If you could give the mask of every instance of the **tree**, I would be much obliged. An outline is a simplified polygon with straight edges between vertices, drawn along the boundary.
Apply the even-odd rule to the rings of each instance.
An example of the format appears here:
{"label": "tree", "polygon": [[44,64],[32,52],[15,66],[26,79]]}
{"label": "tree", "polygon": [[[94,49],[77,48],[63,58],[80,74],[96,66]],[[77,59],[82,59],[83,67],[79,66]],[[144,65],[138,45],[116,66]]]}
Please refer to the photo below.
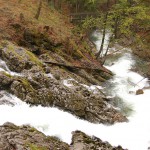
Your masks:
{"label": "tree", "polygon": [[103,50],[105,38],[107,26],[107,22],[109,10],[109,6],[110,0],[107,0],[107,10],[105,15],[104,16],[103,30],[102,40],[99,52],[98,52],[96,57],[98,60],[98,58],[102,52]]}
{"label": "tree", "polygon": [[99,0],[65,0],[70,3],[72,9],[71,12],[76,12],[74,13],[83,12],[92,11],[92,12],[97,10],[97,5],[98,7]]}
{"label": "tree", "polygon": [[35,17],[38,21],[41,11],[42,7],[42,0],[39,0],[39,4],[37,12],[35,16]]}

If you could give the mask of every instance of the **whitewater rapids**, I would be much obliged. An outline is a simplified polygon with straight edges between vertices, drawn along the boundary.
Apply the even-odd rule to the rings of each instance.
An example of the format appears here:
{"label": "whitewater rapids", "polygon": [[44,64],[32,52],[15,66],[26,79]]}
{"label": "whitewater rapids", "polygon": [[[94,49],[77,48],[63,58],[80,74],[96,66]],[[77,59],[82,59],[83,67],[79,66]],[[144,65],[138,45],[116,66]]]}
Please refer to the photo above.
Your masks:
{"label": "whitewater rapids", "polygon": [[[116,60],[112,66],[107,66],[107,68],[111,70],[115,74],[114,79],[109,81],[115,85],[113,89],[111,89],[114,94],[122,98],[126,102],[130,103],[133,107],[134,111],[133,115],[128,118],[130,122],[126,123],[117,123],[111,126],[106,126],[102,124],[93,124],[83,120],[81,120],[70,114],[57,109],[58,108],[51,108],[39,106],[30,107],[30,106],[16,97],[10,94],[6,94],[5,99],[14,104],[12,105],[4,104],[0,105],[0,123],[1,125],[6,122],[11,122],[17,125],[28,124],[33,126],[47,135],[51,135],[58,136],[62,140],[70,144],[72,135],[71,136],[71,132],[76,130],[80,130],[84,132],[89,135],[94,135],[105,141],[107,141],[114,146],[120,145],[124,148],[131,150],[146,150],[150,145],[150,90],[144,90],[144,94],[140,95],[135,95],[134,93],[138,88],[142,88],[148,85],[148,80],[146,79],[143,80],[135,87],[129,84],[129,80],[130,81],[135,84],[143,78],[142,76],[130,70],[133,65],[134,65],[135,61],[132,55],[128,52],[122,55],[118,60]],[[130,91],[133,91],[133,94],[129,94]],[[1,71],[3,71],[1,67]]]}

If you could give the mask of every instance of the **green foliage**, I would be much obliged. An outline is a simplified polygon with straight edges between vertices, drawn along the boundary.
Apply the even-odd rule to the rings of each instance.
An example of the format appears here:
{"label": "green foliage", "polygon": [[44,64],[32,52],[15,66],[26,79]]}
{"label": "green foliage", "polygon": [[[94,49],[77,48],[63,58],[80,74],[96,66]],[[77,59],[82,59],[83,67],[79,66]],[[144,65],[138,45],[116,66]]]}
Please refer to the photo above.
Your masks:
{"label": "green foliage", "polygon": [[[115,23],[114,21],[116,17],[117,19],[118,17],[118,29],[121,35],[122,34],[130,36],[128,35],[134,34],[135,31],[136,33],[136,29],[143,28],[148,28],[150,24],[150,17],[148,11],[149,13],[149,8],[145,7],[146,6],[140,3],[137,3],[133,6],[128,5],[128,2],[124,0],[120,0],[117,4],[113,6],[109,13],[109,18],[112,24],[113,27]],[[138,1],[139,0],[135,1],[138,2]]]}
{"label": "green foliage", "polygon": [[85,19],[82,23],[81,27],[83,32],[86,32],[94,28],[99,28],[101,23],[102,23],[102,19],[100,17],[98,18],[89,17]]}
{"label": "green foliage", "polygon": [[68,2],[72,5],[72,8],[76,9],[76,12],[81,12],[85,11],[83,12],[90,11],[95,11],[99,8],[96,6],[100,6],[98,4],[101,2],[98,0],[65,0]]}

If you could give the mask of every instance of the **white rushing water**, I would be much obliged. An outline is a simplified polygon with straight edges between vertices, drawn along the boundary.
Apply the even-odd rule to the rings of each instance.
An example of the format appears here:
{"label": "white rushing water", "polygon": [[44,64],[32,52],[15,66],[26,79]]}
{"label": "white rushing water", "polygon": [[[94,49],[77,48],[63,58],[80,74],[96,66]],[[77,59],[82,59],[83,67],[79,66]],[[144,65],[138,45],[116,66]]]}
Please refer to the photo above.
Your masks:
{"label": "white rushing water", "polygon": [[[135,87],[130,84],[130,82],[135,84],[139,82],[143,77],[138,74],[134,72],[130,71],[130,69],[135,62],[133,56],[128,52],[121,56],[118,60],[116,60],[112,66],[108,68],[116,74],[110,82],[115,85],[113,89],[110,90],[114,93],[120,97],[126,102],[128,102],[132,104],[135,111],[133,115],[129,117],[129,123],[117,123],[111,126],[106,126],[102,124],[94,124],[78,119],[70,114],[57,109],[58,108],[51,108],[39,106],[30,107],[29,105],[12,95],[8,94],[5,95],[5,98],[15,105],[13,106],[8,104],[4,104],[0,105],[0,123],[1,125],[6,122],[11,122],[17,124],[15,125],[29,124],[35,127],[47,135],[54,135],[60,137],[64,142],[71,143],[71,132],[76,130],[80,130],[90,135],[94,135],[105,141],[107,141],[114,146],[121,145],[125,148],[127,148],[130,150],[147,150],[148,146],[150,146],[150,119],[149,121],[150,115],[150,90],[144,90],[144,94],[140,95],[135,95],[134,92],[138,89],[148,85],[147,79],[143,80]],[[72,86],[64,80],[64,84],[67,86]],[[133,94],[129,94],[129,91],[133,91]]]}
{"label": "white rushing water", "polygon": [[6,73],[11,75],[12,76],[23,76],[21,74],[14,72],[11,71],[6,64],[5,61],[4,61],[0,59],[0,71],[2,71]]}
{"label": "white rushing water", "polygon": [[[96,30],[97,31],[94,31],[92,35],[95,37],[96,37],[96,42],[95,40],[96,48],[99,52],[101,46],[102,38],[103,38],[102,33]],[[109,39],[111,35],[109,31],[106,31],[105,40],[104,38],[103,52],[102,51],[103,54],[102,55],[106,53],[104,52],[106,52],[109,41]]]}
{"label": "white rushing water", "polygon": [[67,87],[72,88],[74,88],[74,84],[71,82],[77,83],[75,84],[80,85],[84,87],[89,91],[94,93],[95,95],[98,91],[99,93],[99,90],[103,89],[103,87],[97,85],[93,85],[89,86],[85,84],[80,84],[79,82],[72,78],[68,78],[70,79],[63,80],[63,84]]}

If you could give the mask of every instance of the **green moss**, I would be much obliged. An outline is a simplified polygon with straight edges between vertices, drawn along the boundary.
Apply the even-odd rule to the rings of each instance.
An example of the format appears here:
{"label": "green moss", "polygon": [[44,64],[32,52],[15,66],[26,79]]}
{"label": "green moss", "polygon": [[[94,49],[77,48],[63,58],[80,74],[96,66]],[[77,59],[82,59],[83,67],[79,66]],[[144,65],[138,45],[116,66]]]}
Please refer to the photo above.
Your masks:
{"label": "green moss", "polygon": [[86,137],[85,136],[84,141],[87,145],[88,144],[93,143],[93,142],[90,138]]}
{"label": "green moss", "polygon": [[29,59],[27,60],[31,61],[31,63],[35,64],[41,67],[43,66],[42,62],[31,52],[25,49],[24,48],[22,52],[17,52],[17,48],[18,49],[20,48],[18,47],[13,44],[9,42],[7,42],[7,53],[10,54],[10,53],[14,55],[17,59],[18,60],[22,61],[26,59]]}
{"label": "green moss", "polygon": [[62,141],[58,138],[60,137],[55,136],[51,136],[51,139],[55,141],[60,141],[58,142]]}
{"label": "green moss", "polygon": [[31,127],[30,129],[29,127],[29,132],[33,132],[37,131],[35,128]]}
{"label": "green moss", "polygon": [[19,79],[19,80],[23,85],[25,88],[26,89],[29,91],[35,91],[28,81],[26,79],[22,78],[23,79]]}
{"label": "green moss", "polygon": [[41,67],[43,66],[42,62],[32,53],[30,51],[26,51],[26,53],[31,61],[32,62],[33,62],[37,65]]}
{"label": "green moss", "polygon": [[9,74],[5,72],[3,72],[4,75],[10,78],[11,78],[13,77]]}
{"label": "green moss", "polygon": [[12,53],[13,55],[17,57],[17,59],[22,60],[23,58],[15,51],[16,47],[16,46],[10,43],[9,43],[7,47],[7,49],[8,53]]}
{"label": "green moss", "polygon": [[46,147],[38,146],[34,144],[28,144],[28,146],[30,149],[31,150],[48,150],[48,148]]}
{"label": "green moss", "polygon": [[8,41],[4,40],[2,42],[1,40],[0,47],[1,48],[3,48],[7,46],[8,45]]}

